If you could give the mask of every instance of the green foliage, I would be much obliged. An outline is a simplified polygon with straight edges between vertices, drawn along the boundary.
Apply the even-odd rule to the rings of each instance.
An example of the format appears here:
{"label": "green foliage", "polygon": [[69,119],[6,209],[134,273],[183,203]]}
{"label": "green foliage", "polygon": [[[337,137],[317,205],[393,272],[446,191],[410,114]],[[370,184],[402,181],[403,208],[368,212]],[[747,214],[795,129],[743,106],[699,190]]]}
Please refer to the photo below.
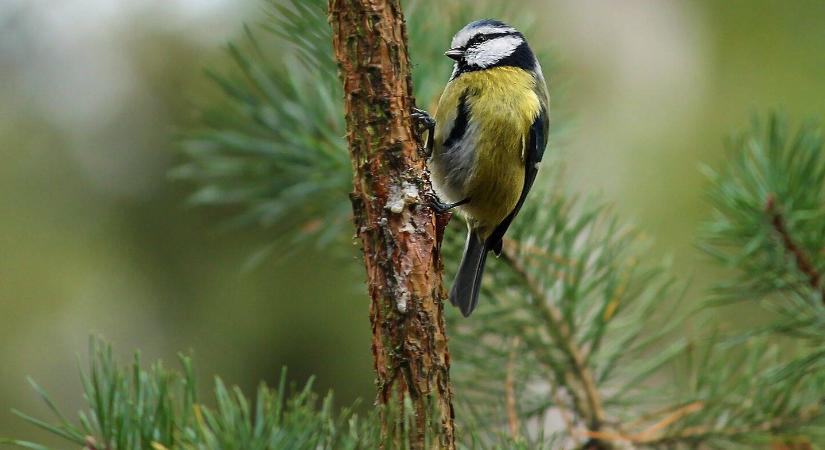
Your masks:
{"label": "green foliage", "polygon": [[786,367],[776,369],[778,375],[788,377],[806,373],[816,378],[822,373],[825,354],[825,307],[823,303],[822,275],[825,265],[825,160],[821,128],[813,124],[805,125],[792,135],[784,117],[771,115],[764,120],[754,119],[752,128],[731,141],[732,155],[722,170],[705,170],[714,185],[711,196],[714,208],[714,220],[703,229],[705,240],[704,249],[725,266],[734,270],[734,278],[718,290],[718,300],[728,302],[746,302],[753,307],[762,306],[771,319],[764,325],[741,331],[744,337],[761,334],[784,335],[794,339],[792,346],[796,349]]}
{"label": "green foliage", "polygon": [[[643,244],[633,230],[622,225],[597,202],[578,200],[561,194],[559,187],[545,192],[539,191],[522,211],[509,232],[502,259],[490,265],[483,287],[484,306],[472,320],[453,323],[452,330],[459,332],[451,342],[455,357],[458,395],[468,411],[487,418],[488,423],[502,425],[509,421],[504,403],[509,395],[513,396],[524,436],[531,436],[528,425],[540,423],[549,412],[571,415],[587,422],[603,422],[606,416],[631,418],[635,411],[628,410],[628,405],[640,406],[640,391],[652,389],[654,375],[660,375],[663,367],[685,349],[685,340],[671,337],[678,321],[665,322],[663,315],[669,313],[662,301],[678,296],[673,279],[667,275],[664,266],[646,261]],[[649,325],[657,321],[667,324],[651,330]],[[515,381],[508,395],[508,377]]]}
{"label": "green foliage", "polygon": [[[748,326],[736,331],[730,342],[745,342],[753,348],[737,367],[751,367],[746,373],[733,373],[728,388],[754,404],[749,413],[760,415],[762,423],[776,425],[787,419],[784,425],[813,442],[825,442],[825,419],[821,408],[825,389],[825,367],[822,363],[825,352],[825,310],[821,275],[825,265],[825,164],[822,133],[819,125],[807,124],[791,135],[787,121],[783,116],[772,114],[763,119],[754,119],[751,129],[731,140],[729,159],[721,170],[705,169],[713,185],[710,196],[714,209],[713,220],[703,228],[703,248],[715,259],[734,272],[732,280],[720,286],[716,293],[716,300],[742,304],[751,311],[762,308],[768,317],[766,324]],[[764,342],[783,335],[788,341],[784,347],[768,346]],[[769,358],[771,363],[759,363]]]}
{"label": "green foliage", "polygon": [[823,303],[822,275],[825,265],[825,161],[821,128],[812,124],[801,127],[792,138],[785,118],[772,114],[764,121],[755,119],[751,129],[733,140],[730,160],[721,171],[706,169],[714,186],[710,196],[714,207],[714,220],[703,229],[705,250],[725,266],[734,270],[734,279],[719,289],[718,296],[721,300],[746,302],[765,307],[772,320],[765,326],[751,333],[778,333],[797,338],[814,347],[825,345],[825,307]]}
{"label": "green foliage", "polygon": [[[811,374],[797,373],[778,377],[778,372],[787,367],[787,361],[776,344],[767,339],[750,339],[742,343],[715,343],[701,350],[679,375],[683,378],[685,389],[676,397],[681,399],[677,404],[702,406],[697,412],[681,418],[655,443],[659,445],[670,444],[676,448],[690,448],[691,443],[702,443],[709,448],[736,449],[770,448],[770,444],[782,437],[795,437],[811,443],[822,442],[825,435],[825,418],[821,405],[825,373]],[[676,447],[679,442],[684,447]]]}
{"label": "green foliage", "polygon": [[[286,369],[282,371],[279,385],[273,389],[261,384],[253,402],[236,387],[228,387],[217,377],[215,381],[214,397],[207,400],[212,406],[199,399],[192,363],[189,357],[180,356],[182,372],[166,369],[158,362],[147,370],[143,368],[138,354],[128,366],[117,365],[110,345],[93,338],[90,342],[89,371],[81,374],[87,409],[79,413],[77,420],[71,420],[58,408],[45,390],[32,381],[33,388],[54,415],[56,422],[52,423],[15,411],[23,419],[85,450],[373,450],[381,445],[377,412],[360,417],[354,413],[355,406],[337,412],[331,392],[322,398],[313,391],[311,378],[302,388],[287,384]],[[498,448],[525,449],[557,448],[550,446],[528,446],[523,442],[514,442],[506,435],[496,435],[492,440]],[[411,424],[414,419],[411,404],[401,411],[389,406],[382,412],[393,420]],[[0,442],[17,447],[38,450],[50,450],[47,446],[28,441],[7,439]],[[485,434],[472,430],[470,442]],[[405,450],[407,447],[384,443],[387,448]]]}
{"label": "green foliage", "polygon": [[[724,265],[736,269],[737,277],[720,292],[730,298],[760,298],[779,291],[813,299],[819,288],[811,284],[809,274],[799,266],[798,256],[788,249],[787,236],[811,264],[811,270],[820,274],[825,268],[825,259],[821,250],[825,247],[825,159],[821,129],[813,125],[804,126],[792,136],[784,118],[772,114],[764,121],[755,118],[752,129],[731,140],[732,155],[729,162],[719,171],[705,169],[714,186],[710,196],[714,209],[714,220],[704,229],[705,249]],[[781,220],[786,234],[777,229],[777,218]]]}
{"label": "green foliage", "polygon": [[227,389],[220,380],[216,380],[216,411],[201,407],[195,411],[198,416],[197,426],[187,430],[182,448],[196,450],[230,449],[245,450],[286,449],[363,449],[370,448],[378,440],[374,427],[364,427],[348,408],[339,415],[334,408],[331,394],[326,396],[317,408],[317,397],[312,391],[311,381],[301,390],[289,397],[285,397],[285,372],[283,372],[280,385],[276,391],[260,385],[253,407],[238,388]]}
{"label": "green foliage", "polygon": [[198,187],[189,199],[193,205],[234,206],[240,213],[228,225],[234,227],[259,226],[270,230],[277,243],[290,244],[312,241],[322,247],[350,231],[349,204],[340,200],[351,185],[350,165],[344,142],[344,124],[341,105],[342,94],[331,52],[331,35],[326,22],[325,1],[266,2],[268,19],[259,33],[247,28],[242,45],[229,44],[227,51],[235,69],[229,74],[207,73],[224,94],[219,101],[201,107],[198,125],[183,135],[181,145],[187,160],[172,173],[173,177],[194,183]]}
{"label": "green foliage", "polygon": [[[53,424],[16,411],[19,416],[75,445],[88,450],[118,449],[123,450],[206,450],[307,449],[377,449],[377,427],[366,425],[374,419],[357,417],[350,408],[336,413],[331,393],[322,398],[312,391],[312,379],[301,389],[286,384],[286,370],[282,371],[280,383],[276,390],[260,385],[254,402],[248,401],[238,388],[227,388],[219,378],[215,383],[214,409],[199,402],[190,358],[180,356],[181,372],[166,369],[159,363],[144,371],[137,354],[130,366],[119,366],[113,357],[111,347],[95,339],[90,344],[90,366],[88,372],[82,374],[87,410],[80,412],[76,422],[69,420],[56,406],[44,389],[32,382],[33,387],[58,420]],[[43,450],[48,448],[28,441],[10,440],[5,442],[28,449]]]}
{"label": "green foliage", "polygon": [[[153,442],[168,445],[177,443],[177,430],[189,422],[191,412],[196,400],[194,381],[188,359],[181,359],[185,375],[179,375],[164,368],[161,364],[157,364],[147,371],[140,370],[139,355],[136,355],[132,368],[119,368],[115,364],[111,348],[93,339],[90,344],[90,364],[87,372],[80,372],[88,410],[80,413],[77,423],[71,422],[57,407],[43,388],[30,380],[31,385],[59,421],[53,425],[15,410],[20,417],[77,445],[85,445],[90,448],[121,448],[150,449]],[[23,441],[12,441],[17,445],[40,450],[46,447]]]}

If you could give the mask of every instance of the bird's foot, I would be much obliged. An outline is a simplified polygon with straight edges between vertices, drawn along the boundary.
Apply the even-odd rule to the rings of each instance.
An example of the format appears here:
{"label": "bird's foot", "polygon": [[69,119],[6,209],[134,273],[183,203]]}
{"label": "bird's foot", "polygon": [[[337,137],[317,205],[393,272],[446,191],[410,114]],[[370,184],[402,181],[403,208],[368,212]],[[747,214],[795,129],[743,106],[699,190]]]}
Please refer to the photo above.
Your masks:
{"label": "bird's foot", "polygon": [[462,205],[469,203],[470,197],[454,203],[445,203],[440,200],[435,194],[430,193],[425,195],[428,201],[428,205],[437,213],[444,213],[450,211],[455,208]]}
{"label": "bird's foot", "polygon": [[419,108],[413,107],[412,109],[411,116],[417,125],[423,128],[428,131],[434,128],[436,122],[428,112]]}
{"label": "bird's foot", "polygon": [[433,151],[434,137],[434,131],[436,122],[428,112],[418,108],[412,107],[411,116],[417,133],[419,137],[423,135],[424,131],[428,133],[427,140],[422,152],[422,156],[429,158]]}

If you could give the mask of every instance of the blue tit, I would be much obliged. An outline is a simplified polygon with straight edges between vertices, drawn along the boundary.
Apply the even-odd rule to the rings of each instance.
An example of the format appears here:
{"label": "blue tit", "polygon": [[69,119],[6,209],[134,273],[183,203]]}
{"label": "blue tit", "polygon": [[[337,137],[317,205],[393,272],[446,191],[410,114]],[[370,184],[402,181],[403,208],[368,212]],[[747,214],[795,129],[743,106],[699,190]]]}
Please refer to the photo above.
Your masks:
{"label": "blue tit", "polygon": [[459,307],[464,316],[469,316],[476,307],[487,253],[492,250],[498,256],[502,250],[502,238],[521,208],[534,181],[545,149],[549,126],[547,89],[540,65],[522,33],[500,21],[487,19],[470,23],[456,34],[446,55],[456,61],[452,75],[439,100],[434,127],[428,142],[431,152],[429,167],[434,188],[440,198],[450,203],[442,206],[457,207],[466,218],[468,231],[463,257],[450,292],[450,303]]}

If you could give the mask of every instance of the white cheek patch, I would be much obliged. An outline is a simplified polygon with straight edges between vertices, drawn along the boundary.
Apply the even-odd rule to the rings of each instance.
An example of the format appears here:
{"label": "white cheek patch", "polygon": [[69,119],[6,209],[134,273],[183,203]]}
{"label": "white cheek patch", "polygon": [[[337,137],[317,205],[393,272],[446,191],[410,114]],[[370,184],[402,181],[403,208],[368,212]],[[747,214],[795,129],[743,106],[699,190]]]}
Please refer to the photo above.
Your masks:
{"label": "white cheek patch", "polygon": [[465,60],[468,65],[472,65],[484,68],[491,66],[517,51],[516,50],[524,41],[520,36],[503,36],[482,43],[468,49],[465,55]]}
{"label": "white cheek patch", "polygon": [[468,28],[463,29],[456,34],[451,43],[451,48],[462,48],[467,45],[470,39],[477,35],[484,34],[515,33],[517,30],[511,27],[483,26],[481,27],[472,28],[466,29]]}

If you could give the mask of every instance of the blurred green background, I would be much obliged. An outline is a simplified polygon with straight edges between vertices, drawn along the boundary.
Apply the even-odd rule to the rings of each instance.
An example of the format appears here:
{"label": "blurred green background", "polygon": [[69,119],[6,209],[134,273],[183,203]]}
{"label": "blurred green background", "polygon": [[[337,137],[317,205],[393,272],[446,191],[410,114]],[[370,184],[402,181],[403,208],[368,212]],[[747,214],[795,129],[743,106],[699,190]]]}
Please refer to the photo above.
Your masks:
{"label": "blurred green background", "polygon": [[[373,396],[366,295],[355,281],[364,277],[359,261],[347,265],[315,253],[285,260],[268,260],[249,272],[240,268],[271,237],[257,231],[219,232],[216,225],[233,211],[190,209],[184,205],[189,186],[168,181],[167,174],[177,159],[172,138],[176,128],[189,122],[194,105],[212,94],[202,68],[228,65],[221,46],[241,33],[243,21],[260,21],[262,7],[254,0],[0,0],[0,343],[0,436],[33,438],[41,432],[13,417],[10,408],[43,412],[24,378],[31,374],[71,411],[81,407],[76,355],[84,355],[89,333],[102,333],[125,357],[135,347],[143,350],[144,359],[162,358],[172,366],[178,350],[193,351],[204,390],[215,373],[249,391],[261,380],[275,381],[281,365],[288,365],[293,380],[316,374],[321,391],[334,386],[341,402]],[[537,26],[531,42],[554,49],[560,60],[550,88],[562,91],[554,108],[573,123],[562,138],[569,182],[577,191],[599,193],[615,204],[620,215],[636,223],[655,240],[655,252],[674,255],[676,274],[694,277],[693,299],[707,286],[711,270],[693,246],[696,227],[706,213],[699,163],[718,163],[723,153],[723,138],[746,124],[751,114],[779,106],[797,120],[825,115],[825,3],[818,1],[755,1],[566,0],[512,2],[513,7],[534,13]]]}

